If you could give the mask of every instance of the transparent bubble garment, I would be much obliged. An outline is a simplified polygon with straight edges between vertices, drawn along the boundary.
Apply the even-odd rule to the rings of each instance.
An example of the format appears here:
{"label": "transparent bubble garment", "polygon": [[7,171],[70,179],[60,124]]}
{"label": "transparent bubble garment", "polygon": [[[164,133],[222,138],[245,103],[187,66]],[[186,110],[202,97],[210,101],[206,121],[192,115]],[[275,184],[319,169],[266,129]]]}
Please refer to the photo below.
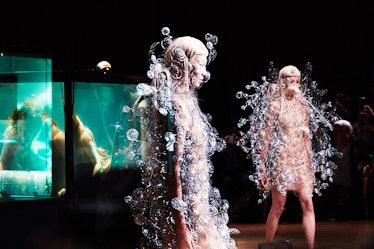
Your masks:
{"label": "transparent bubble garment", "polygon": [[[143,137],[144,145],[142,150],[143,156],[138,162],[142,175],[141,180],[142,186],[134,190],[133,194],[125,197],[125,202],[129,204],[136,223],[142,226],[143,237],[141,241],[141,248],[176,248],[175,220],[172,213],[173,209],[183,212],[189,232],[194,240],[194,249],[205,249],[236,248],[235,241],[231,238],[232,234],[239,233],[236,229],[228,227],[228,213],[229,205],[227,201],[221,198],[220,191],[212,185],[211,178],[214,171],[214,166],[210,157],[217,151],[223,150],[226,145],[224,140],[218,136],[217,130],[211,126],[211,116],[202,112],[199,106],[196,89],[185,90],[180,87],[189,83],[188,77],[178,77],[186,73],[181,70],[187,58],[182,50],[176,49],[176,59],[170,67],[166,67],[163,58],[154,56],[153,51],[158,44],[165,48],[172,42],[166,31],[164,40],[151,47],[150,69],[147,74],[152,80],[151,84],[139,83],[138,90],[147,104],[143,107],[141,120],[145,133]],[[182,198],[173,197],[169,195],[168,179],[172,172],[173,162],[179,162],[180,168],[180,178],[182,186]],[[178,146],[179,153],[174,153],[174,143],[180,143],[184,146]]]}
{"label": "transparent bubble garment", "polygon": [[[238,144],[246,153],[251,162],[251,172],[249,179],[255,183],[260,193],[259,204],[270,195],[269,188],[275,188],[284,195],[289,191],[297,190],[298,186],[302,185],[310,187],[310,198],[315,194],[320,195],[322,190],[327,188],[333,180],[333,174],[337,166],[330,160],[335,156],[341,156],[340,152],[331,145],[330,133],[333,129],[333,124],[336,120],[335,109],[331,102],[323,100],[327,90],[318,89],[318,84],[310,78],[312,67],[310,63],[305,64],[305,69],[301,76],[301,91],[297,96],[297,105],[293,105],[286,101],[282,85],[277,82],[278,72],[274,67],[273,62],[270,62],[268,77],[262,76],[262,84],[254,81],[245,86],[245,90],[236,92],[236,97],[245,103],[241,106],[242,111],[250,110],[248,115],[239,119],[237,126],[239,127],[240,137]],[[261,167],[261,153],[265,148],[269,149],[264,160],[264,167],[270,186],[264,190],[260,187]],[[311,151],[305,150],[305,137],[305,133],[311,141]],[[264,133],[271,134],[268,143],[264,144]]]}

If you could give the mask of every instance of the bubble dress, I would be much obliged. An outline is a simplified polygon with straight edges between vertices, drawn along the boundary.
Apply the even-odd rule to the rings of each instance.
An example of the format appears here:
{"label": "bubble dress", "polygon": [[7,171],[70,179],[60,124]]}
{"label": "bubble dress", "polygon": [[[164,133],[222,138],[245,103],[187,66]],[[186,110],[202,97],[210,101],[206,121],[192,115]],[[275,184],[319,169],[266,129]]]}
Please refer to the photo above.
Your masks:
{"label": "bubble dress", "polygon": [[[136,224],[141,225],[143,237],[141,238],[140,247],[148,249],[159,248],[177,248],[176,224],[173,214],[173,209],[183,212],[189,234],[193,239],[194,249],[232,249],[237,248],[234,240],[230,235],[239,233],[238,229],[228,227],[229,216],[228,215],[229,203],[221,197],[220,192],[212,183],[211,179],[214,169],[211,157],[215,152],[223,150],[226,146],[224,139],[219,137],[217,130],[211,126],[211,116],[202,112],[199,106],[196,88],[189,89],[189,79],[184,77],[179,78],[170,76],[170,70],[166,68],[163,60],[155,60],[151,66],[154,77],[150,86],[144,83],[138,84],[139,93],[144,96],[143,109],[139,111],[142,129],[142,160],[137,161],[141,171],[141,182],[142,186],[134,190],[132,195],[124,198],[129,205]],[[173,166],[176,161],[180,166],[181,198],[173,196],[170,192],[170,179],[174,177]]]}
{"label": "bubble dress", "polygon": [[269,146],[270,150],[267,157],[266,163],[268,169],[267,173],[270,184],[269,188],[275,188],[284,195],[289,191],[297,191],[301,189],[307,189],[312,196],[315,176],[312,169],[311,148],[309,125],[309,111],[308,104],[304,102],[300,95],[291,100],[284,97],[280,97],[269,104],[269,109],[264,120],[270,120],[266,123],[265,130],[269,137]]}

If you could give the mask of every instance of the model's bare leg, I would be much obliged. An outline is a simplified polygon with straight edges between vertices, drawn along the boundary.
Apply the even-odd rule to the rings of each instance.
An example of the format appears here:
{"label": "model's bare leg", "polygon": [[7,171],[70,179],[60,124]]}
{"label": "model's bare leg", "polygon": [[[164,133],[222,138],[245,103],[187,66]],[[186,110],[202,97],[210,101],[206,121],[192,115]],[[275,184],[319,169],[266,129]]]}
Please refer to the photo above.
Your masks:
{"label": "model's bare leg", "polygon": [[315,231],[316,227],[315,214],[314,210],[313,201],[311,197],[307,197],[307,191],[304,189],[298,194],[303,214],[302,221],[302,225],[306,240],[307,246],[308,249],[314,249],[315,239]]}
{"label": "model's bare leg", "polygon": [[266,221],[266,225],[265,230],[266,236],[265,238],[267,242],[273,242],[278,226],[279,220],[282,213],[283,212],[286,201],[287,196],[283,196],[281,193],[276,190],[272,189],[274,190],[271,190],[272,196],[272,200],[271,208]]}

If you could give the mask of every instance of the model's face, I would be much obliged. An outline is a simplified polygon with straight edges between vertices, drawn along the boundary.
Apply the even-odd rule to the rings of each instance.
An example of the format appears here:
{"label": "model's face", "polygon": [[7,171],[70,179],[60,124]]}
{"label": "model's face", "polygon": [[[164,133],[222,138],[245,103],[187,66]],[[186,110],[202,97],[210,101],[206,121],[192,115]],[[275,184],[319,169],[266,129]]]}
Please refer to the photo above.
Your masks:
{"label": "model's face", "polygon": [[300,85],[301,87],[300,81],[300,77],[298,76],[289,76],[285,78],[285,83],[287,91],[292,94],[300,93]]}
{"label": "model's face", "polygon": [[200,55],[195,55],[190,59],[193,69],[191,72],[191,87],[196,88],[200,88],[202,84],[206,79],[205,78],[207,74],[206,68],[207,60],[206,56]]}
{"label": "model's face", "polygon": [[288,87],[292,85],[299,87],[300,87],[300,77],[298,76],[289,76],[285,78],[286,87]]}

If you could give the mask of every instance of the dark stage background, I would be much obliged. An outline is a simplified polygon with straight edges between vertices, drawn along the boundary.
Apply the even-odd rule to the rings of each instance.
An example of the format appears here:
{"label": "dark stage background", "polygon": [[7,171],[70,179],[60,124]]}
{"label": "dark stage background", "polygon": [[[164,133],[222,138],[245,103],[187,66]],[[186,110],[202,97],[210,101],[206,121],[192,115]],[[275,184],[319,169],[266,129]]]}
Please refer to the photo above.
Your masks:
{"label": "dark stage background", "polygon": [[2,3],[0,19],[0,51],[40,53],[50,55],[53,59],[53,66],[56,71],[72,71],[93,69],[98,61],[107,60],[113,65],[113,71],[145,78],[148,67],[148,50],[151,43],[162,39],[161,28],[165,26],[170,27],[172,36],[190,35],[203,39],[206,32],[216,34],[219,39],[217,47],[218,56],[208,68],[212,75],[211,80],[199,91],[203,111],[213,114],[213,125],[221,130],[237,121],[240,110],[238,101],[234,94],[252,80],[261,81],[261,76],[267,74],[269,61],[273,61],[278,68],[291,63],[302,69],[309,60],[313,66],[312,78],[331,93],[338,91],[348,92],[354,98],[367,93],[368,87],[374,84],[374,19],[373,2],[369,0],[346,1],[226,1],[222,3],[218,1],[129,1],[118,0],[98,1],[81,1],[77,0],[57,1],[36,0],[32,1],[16,0]]}
{"label": "dark stage background", "polygon": [[[253,80],[261,81],[261,76],[267,75],[269,62],[274,61],[276,68],[291,64],[303,69],[307,61],[313,64],[312,78],[333,97],[337,91],[345,92],[354,100],[369,94],[369,88],[374,87],[374,2],[370,0],[340,1],[261,0],[249,1],[183,1],[109,0],[103,1],[63,0],[13,0],[0,2],[0,52],[28,53],[46,55],[52,58],[53,71],[60,72],[91,71],[99,61],[106,60],[112,64],[114,72],[147,82],[146,73],[149,67],[148,51],[151,44],[162,39],[161,28],[166,26],[170,27],[172,36],[192,35],[203,40],[206,32],[218,35],[217,57],[208,68],[212,76],[211,80],[198,91],[203,111],[213,116],[212,124],[219,130],[221,137],[225,136],[243,114],[240,108],[241,102],[235,98],[235,93]],[[98,248],[135,248],[139,240],[140,227],[134,224],[127,205],[123,205],[123,189],[130,191],[140,182],[137,173],[122,172],[118,178],[108,176],[105,186],[119,194],[113,197],[114,204],[121,203],[123,210],[96,215],[89,211],[79,209],[72,202],[61,199],[30,202],[5,202],[0,204],[0,218],[5,225],[0,230],[1,246],[5,248],[49,248],[69,248],[76,243],[78,249],[88,244],[106,245]],[[255,188],[248,183],[248,162],[244,160],[244,154],[232,145],[228,153],[216,153],[213,180],[222,191],[222,196],[229,199],[231,209],[230,222],[262,222],[267,209],[257,204]],[[291,198],[284,219],[299,222],[297,200]],[[357,200],[353,206],[362,207]],[[319,207],[324,205],[316,205],[317,217]],[[335,238],[339,231],[333,231]],[[8,242],[12,247],[4,247]],[[234,161],[231,156],[238,156]],[[67,177],[68,182],[73,178]]]}

